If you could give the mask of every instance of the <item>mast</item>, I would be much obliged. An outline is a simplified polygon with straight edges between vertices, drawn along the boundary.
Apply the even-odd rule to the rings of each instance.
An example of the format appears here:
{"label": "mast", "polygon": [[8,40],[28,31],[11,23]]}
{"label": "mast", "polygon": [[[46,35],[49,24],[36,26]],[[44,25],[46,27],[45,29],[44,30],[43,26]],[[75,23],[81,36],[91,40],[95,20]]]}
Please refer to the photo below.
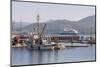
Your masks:
{"label": "mast", "polygon": [[11,23],[11,28],[12,32],[11,32],[13,35],[14,31],[14,22]]}
{"label": "mast", "polygon": [[20,35],[22,32],[22,22],[20,20]]}
{"label": "mast", "polygon": [[38,13],[37,16],[37,31],[38,35],[40,35],[39,26],[40,17]]}
{"label": "mast", "polygon": [[92,46],[92,27],[90,27],[90,43]]}

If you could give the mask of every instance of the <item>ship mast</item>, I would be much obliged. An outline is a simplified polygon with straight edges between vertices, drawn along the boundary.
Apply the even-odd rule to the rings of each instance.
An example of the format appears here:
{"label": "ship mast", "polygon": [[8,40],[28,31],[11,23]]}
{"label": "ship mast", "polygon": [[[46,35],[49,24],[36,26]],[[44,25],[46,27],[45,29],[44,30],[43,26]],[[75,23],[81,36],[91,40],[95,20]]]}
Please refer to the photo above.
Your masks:
{"label": "ship mast", "polygon": [[22,33],[22,21],[20,19],[20,36]]}
{"label": "ship mast", "polygon": [[92,42],[91,44],[92,40],[92,27],[90,27],[90,43],[92,46]]}
{"label": "ship mast", "polygon": [[12,22],[11,25],[12,33],[11,34],[15,33],[14,32],[14,22]]}
{"label": "ship mast", "polygon": [[37,34],[40,35],[39,26],[40,17],[38,13],[37,15]]}

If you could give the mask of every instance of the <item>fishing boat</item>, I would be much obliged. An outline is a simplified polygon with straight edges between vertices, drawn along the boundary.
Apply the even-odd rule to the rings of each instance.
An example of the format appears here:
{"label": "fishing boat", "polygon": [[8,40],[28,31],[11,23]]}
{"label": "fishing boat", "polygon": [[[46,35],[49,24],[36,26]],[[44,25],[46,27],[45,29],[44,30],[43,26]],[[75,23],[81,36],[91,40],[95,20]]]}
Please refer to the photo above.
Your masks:
{"label": "fishing boat", "polygon": [[35,33],[34,32],[32,33],[31,34],[29,38],[31,40],[27,40],[32,42],[28,42],[28,46],[30,43],[30,48],[33,49],[47,49],[45,50],[50,49],[61,49],[65,47],[60,44],[58,44],[57,40],[53,41],[50,41],[52,40],[48,37],[47,39],[44,34],[43,34],[46,27],[46,25],[45,23],[42,29],[40,29],[40,23],[39,25],[40,17],[38,13],[36,19],[37,17],[37,25]]}

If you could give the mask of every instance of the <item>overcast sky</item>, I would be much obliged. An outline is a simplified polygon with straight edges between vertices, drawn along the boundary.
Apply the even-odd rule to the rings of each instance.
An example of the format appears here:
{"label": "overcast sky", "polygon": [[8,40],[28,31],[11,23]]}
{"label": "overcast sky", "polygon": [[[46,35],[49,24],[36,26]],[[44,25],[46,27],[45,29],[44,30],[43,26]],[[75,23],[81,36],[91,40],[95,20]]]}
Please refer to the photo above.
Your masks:
{"label": "overcast sky", "polygon": [[95,7],[91,6],[86,6],[72,5],[68,5],[54,4],[39,3],[22,2],[12,2],[12,20],[15,21],[20,22],[18,21],[29,22],[36,22],[36,16],[39,12],[40,16],[40,21],[42,22],[50,20],[63,19],[71,20],[72,21],[76,21],[81,19],[85,17],[95,15]]}

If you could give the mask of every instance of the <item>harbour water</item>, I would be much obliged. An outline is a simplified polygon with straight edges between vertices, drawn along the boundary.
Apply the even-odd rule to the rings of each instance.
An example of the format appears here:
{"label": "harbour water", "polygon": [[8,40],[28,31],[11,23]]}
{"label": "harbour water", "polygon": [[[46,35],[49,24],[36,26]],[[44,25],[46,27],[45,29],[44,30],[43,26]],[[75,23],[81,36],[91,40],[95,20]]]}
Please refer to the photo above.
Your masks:
{"label": "harbour water", "polygon": [[12,53],[11,57],[12,65],[20,65],[35,64],[41,64],[54,63],[69,62],[85,61],[90,61],[95,60],[95,45],[92,45],[88,47],[71,47],[59,50],[34,50],[27,48],[12,48],[11,55]]}

